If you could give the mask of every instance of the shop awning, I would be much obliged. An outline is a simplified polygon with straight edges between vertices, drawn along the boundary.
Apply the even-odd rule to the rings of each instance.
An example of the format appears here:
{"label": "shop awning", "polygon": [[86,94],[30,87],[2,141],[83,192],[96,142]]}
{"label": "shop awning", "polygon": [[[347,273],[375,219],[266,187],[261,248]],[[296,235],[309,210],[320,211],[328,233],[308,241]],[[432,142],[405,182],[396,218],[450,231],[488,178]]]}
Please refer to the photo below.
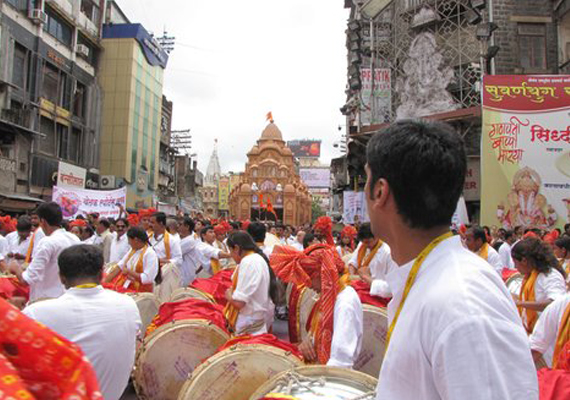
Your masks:
{"label": "shop awning", "polygon": [[44,201],[38,198],[28,196],[24,195],[14,194],[8,194],[2,193],[0,196],[0,210],[7,211],[16,212],[23,211],[27,211],[35,209],[39,203],[43,203]]}

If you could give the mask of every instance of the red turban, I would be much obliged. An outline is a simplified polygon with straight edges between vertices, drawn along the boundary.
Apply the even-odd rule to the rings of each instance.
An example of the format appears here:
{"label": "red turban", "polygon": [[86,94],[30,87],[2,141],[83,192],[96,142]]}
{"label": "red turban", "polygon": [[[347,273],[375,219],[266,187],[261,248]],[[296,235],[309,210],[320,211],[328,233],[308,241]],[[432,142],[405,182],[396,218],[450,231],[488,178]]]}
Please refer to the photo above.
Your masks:
{"label": "red turban", "polygon": [[16,220],[7,215],[8,216],[0,217],[0,229],[4,230],[6,233],[10,233],[16,230],[16,226],[17,222]]}
{"label": "red turban", "polygon": [[313,227],[315,232],[325,236],[327,242],[330,246],[334,246],[334,240],[332,236],[332,221],[330,217],[326,216],[320,216],[316,221]]}
{"label": "red turban", "polygon": [[540,237],[535,233],[531,231],[528,231],[525,235],[524,233],[523,239],[532,238],[540,239]]}
{"label": "red turban", "polygon": [[139,215],[132,213],[134,214],[130,214],[127,216],[127,220],[129,224],[130,227],[139,225],[140,220]]}
{"label": "red turban", "polygon": [[247,231],[248,226],[251,224],[251,221],[248,219],[242,222],[242,230]]}
{"label": "red turban", "polygon": [[353,250],[354,248],[354,240],[357,234],[357,232],[355,228],[351,225],[347,225],[342,229],[341,234],[341,238],[348,237],[352,240],[351,241],[350,245]]}
{"label": "red turban", "polygon": [[71,228],[76,226],[79,227],[83,227],[87,226],[87,222],[85,220],[81,219],[77,219],[71,222],[70,221],[69,227]]}
{"label": "red turban", "polygon": [[219,224],[214,226],[214,231],[216,235],[222,235],[226,233],[224,226],[223,226]]}

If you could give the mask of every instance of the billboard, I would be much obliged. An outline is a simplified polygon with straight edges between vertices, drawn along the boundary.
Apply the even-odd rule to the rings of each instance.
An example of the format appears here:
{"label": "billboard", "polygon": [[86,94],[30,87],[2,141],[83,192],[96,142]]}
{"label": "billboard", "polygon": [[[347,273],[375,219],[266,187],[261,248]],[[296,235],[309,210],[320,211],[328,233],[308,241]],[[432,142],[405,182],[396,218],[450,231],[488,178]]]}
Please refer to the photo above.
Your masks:
{"label": "billboard", "polygon": [[330,188],[330,169],[326,168],[299,168],[299,174],[302,181],[310,188]]}
{"label": "billboard", "polygon": [[[361,68],[362,95],[363,105],[360,115],[362,125],[364,126],[383,123],[390,122],[391,109],[392,105],[391,96],[392,91],[391,72],[390,68],[375,68],[374,79],[374,94],[372,97],[372,76],[370,68]],[[373,100],[374,110],[372,110],[371,99]]]}
{"label": "billboard", "polygon": [[290,149],[295,157],[308,158],[320,158],[320,152],[321,140],[294,140],[287,142],[287,145]]}
{"label": "billboard", "polygon": [[481,210],[482,224],[512,228],[519,225],[548,229],[561,228],[570,221],[570,127],[568,115],[570,108],[570,75],[534,76],[519,75],[507,76],[489,76],[484,77],[481,164]]}
{"label": "billboard", "polygon": [[64,188],[75,188],[82,189],[85,187],[86,177],[86,169],[70,164],[60,161],[59,162],[58,169],[57,186]]}

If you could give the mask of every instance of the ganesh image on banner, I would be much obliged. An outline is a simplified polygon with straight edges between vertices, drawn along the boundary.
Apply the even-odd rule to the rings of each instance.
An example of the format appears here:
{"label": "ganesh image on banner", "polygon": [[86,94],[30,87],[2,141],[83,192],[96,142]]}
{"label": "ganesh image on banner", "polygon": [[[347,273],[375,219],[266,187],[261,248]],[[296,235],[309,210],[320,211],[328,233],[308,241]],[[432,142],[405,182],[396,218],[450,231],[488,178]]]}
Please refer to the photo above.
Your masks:
{"label": "ganesh image on banner", "polygon": [[512,229],[516,226],[520,226],[542,228],[549,228],[555,225],[558,218],[556,212],[552,206],[548,204],[545,196],[539,193],[542,181],[538,173],[530,167],[524,167],[515,173],[513,178],[511,190],[507,196],[507,207],[502,203],[499,204],[497,210],[497,217],[505,229]]}

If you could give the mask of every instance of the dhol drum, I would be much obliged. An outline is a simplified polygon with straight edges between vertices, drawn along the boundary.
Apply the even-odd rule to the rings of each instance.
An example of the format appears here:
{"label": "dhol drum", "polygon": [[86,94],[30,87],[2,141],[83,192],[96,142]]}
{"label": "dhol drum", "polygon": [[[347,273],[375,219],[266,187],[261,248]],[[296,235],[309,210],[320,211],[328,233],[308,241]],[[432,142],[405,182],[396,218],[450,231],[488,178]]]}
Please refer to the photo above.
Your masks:
{"label": "dhol drum", "polygon": [[522,284],[524,277],[519,273],[515,273],[517,274],[512,275],[505,283],[510,293],[519,296],[522,285]]}
{"label": "dhol drum", "polygon": [[162,274],[162,281],[159,285],[155,285],[154,292],[161,304],[162,303],[170,301],[171,296],[174,291],[182,287],[182,281],[179,269],[176,264],[170,263],[163,266],[161,270]]}
{"label": "dhol drum", "polygon": [[193,288],[179,288],[172,293],[170,301],[172,302],[184,300],[189,298],[193,298],[202,300],[214,303],[216,301],[210,295],[200,290]]}
{"label": "dhol drum", "polygon": [[139,310],[140,315],[142,324],[142,331],[145,332],[148,326],[151,322],[157,313],[159,309],[160,304],[154,293],[142,292],[140,293],[128,293],[134,300]]}
{"label": "dhol drum", "polygon": [[379,374],[385,351],[385,345],[388,328],[388,317],[385,309],[366,304],[363,304],[363,337],[361,351],[354,365],[354,370],[362,372],[376,378]]}
{"label": "dhol drum", "polygon": [[299,338],[301,342],[307,337],[308,333],[306,326],[312,310],[318,299],[318,294],[313,290],[309,288],[304,288],[301,292],[298,304],[297,314],[298,318]]}
{"label": "dhol drum", "polygon": [[363,373],[343,368],[320,366],[306,366],[283,372],[260,386],[248,399],[252,400],[279,399],[313,400],[317,399],[338,400],[350,400],[354,399],[365,400],[372,400],[376,398],[375,391],[377,379]]}
{"label": "dhol drum", "polygon": [[150,335],[145,338],[142,348],[138,352],[133,376],[135,388],[140,399],[156,399],[164,400],[177,399],[181,388],[188,378],[189,374],[199,365],[201,361],[213,355],[219,347],[223,345],[229,338],[229,334],[209,321],[201,319],[194,320],[180,320],[161,326]]}
{"label": "dhol drum", "polygon": [[236,400],[247,399],[262,384],[280,372],[288,370],[302,365],[302,361],[290,352],[269,345],[259,344],[238,344],[219,352],[208,359],[195,370],[180,391],[178,400]]}

